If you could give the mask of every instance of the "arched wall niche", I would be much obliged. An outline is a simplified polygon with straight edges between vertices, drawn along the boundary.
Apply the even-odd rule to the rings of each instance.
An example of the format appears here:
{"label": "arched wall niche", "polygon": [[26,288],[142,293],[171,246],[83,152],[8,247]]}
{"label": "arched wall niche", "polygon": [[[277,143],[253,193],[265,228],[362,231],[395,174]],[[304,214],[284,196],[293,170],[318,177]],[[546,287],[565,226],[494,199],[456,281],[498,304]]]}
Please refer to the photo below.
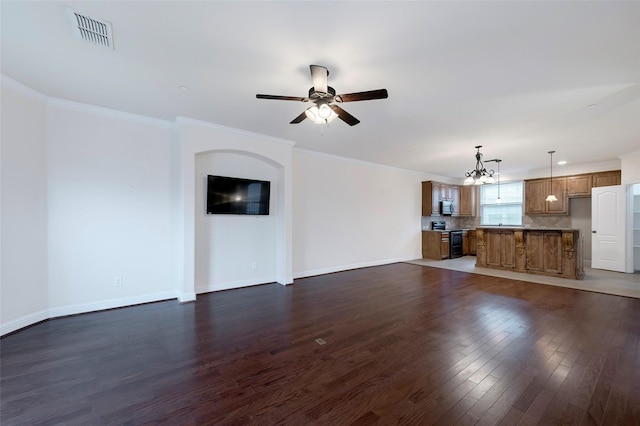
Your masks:
{"label": "arched wall niche", "polygon": [[[293,147],[294,143],[179,117],[174,130],[174,161],[176,165],[175,193],[181,207],[176,213],[176,257],[179,261],[175,268],[176,284],[180,301],[194,301],[197,293],[205,292],[275,281],[284,285],[292,283],[292,186],[291,182]],[[202,239],[195,236],[210,215],[205,215],[199,206],[204,195],[202,175],[212,168],[216,168],[236,177],[270,176],[272,197],[271,204],[272,213],[267,217],[229,217],[210,220],[213,227],[206,228],[207,236]],[[223,234],[221,244],[231,244],[233,250],[221,250],[219,245],[214,244],[213,251],[207,253],[205,247],[215,234],[229,224],[239,232],[244,227],[241,241],[229,242],[230,233]],[[253,229],[256,246],[241,254],[242,250],[250,247],[252,242],[248,235]]]}
{"label": "arched wall niche", "polygon": [[[269,159],[242,151],[218,150],[195,154],[195,290],[196,294],[265,283],[276,281],[277,261],[276,257],[278,240],[277,231],[281,207],[279,200],[282,189],[278,177],[278,169],[282,167]],[[214,175],[271,181],[270,214],[265,216],[226,215],[206,214],[207,175]]]}

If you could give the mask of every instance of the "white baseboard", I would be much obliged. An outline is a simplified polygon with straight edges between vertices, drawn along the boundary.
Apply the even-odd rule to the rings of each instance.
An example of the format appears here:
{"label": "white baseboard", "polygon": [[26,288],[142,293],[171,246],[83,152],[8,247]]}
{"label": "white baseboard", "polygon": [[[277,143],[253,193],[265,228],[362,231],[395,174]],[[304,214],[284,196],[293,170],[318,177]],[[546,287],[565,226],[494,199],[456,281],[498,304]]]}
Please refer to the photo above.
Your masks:
{"label": "white baseboard", "polygon": [[148,295],[144,295],[128,298],[113,299],[92,303],[71,305],[44,310],[31,314],[0,324],[0,336],[34,324],[41,321],[58,317],[92,312],[135,305],[178,298],[176,292],[166,292]]}
{"label": "white baseboard", "polygon": [[385,265],[393,263],[403,262],[415,260],[415,256],[406,257],[389,259],[380,260],[349,264],[342,265],[296,272],[293,273],[294,278],[302,278],[344,271],[348,270],[368,267]]}
{"label": "white baseboard", "polygon": [[196,287],[196,294],[199,294],[224,290],[232,289],[264,284],[276,282],[278,277],[273,277],[253,278],[251,279],[227,282],[219,283],[215,283],[207,285],[201,285]]}
{"label": "white baseboard", "polygon": [[53,318],[57,317],[77,314],[104,310],[129,306],[177,298],[177,294],[174,292],[165,292],[163,293],[159,293],[147,295],[143,295],[129,298],[112,299],[98,302],[83,304],[71,305],[49,309],[49,318]]}
{"label": "white baseboard", "polygon": [[29,326],[45,320],[49,319],[49,314],[48,310],[43,310],[38,312],[27,315],[4,323],[0,324],[0,336],[4,335]]}
{"label": "white baseboard", "polygon": [[195,292],[193,293],[180,293],[178,296],[178,301],[181,303],[185,303],[192,302],[196,301],[196,294]]}

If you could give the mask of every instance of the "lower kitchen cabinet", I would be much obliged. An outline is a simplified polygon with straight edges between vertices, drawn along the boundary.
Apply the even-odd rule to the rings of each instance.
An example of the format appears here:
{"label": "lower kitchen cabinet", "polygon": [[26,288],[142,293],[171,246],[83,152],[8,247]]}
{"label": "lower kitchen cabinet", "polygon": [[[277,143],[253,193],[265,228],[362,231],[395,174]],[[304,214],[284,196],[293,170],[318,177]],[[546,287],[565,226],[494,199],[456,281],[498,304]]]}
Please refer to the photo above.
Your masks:
{"label": "lower kitchen cabinet", "polygon": [[449,258],[450,241],[449,232],[439,231],[422,231],[422,257],[426,259],[440,260]]}
{"label": "lower kitchen cabinet", "polygon": [[515,269],[515,240],[513,231],[492,230],[485,233],[486,261],[487,266],[503,269]]}
{"label": "lower kitchen cabinet", "polygon": [[442,232],[441,235],[441,259],[445,259],[449,258],[450,246],[450,237],[448,232]]}
{"label": "lower kitchen cabinet", "polygon": [[463,255],[465,256],[472,255],[476,255],[476,234],[475,230],[463,230]]}
{"label": "lower kitchen cabinet", "polygon": [[477,253],[477,244],[476,231],[474,230],[469,230],[468,232],[469,248],[469,254],[475,256]]}
{"label": "lower kitchen cabinet", "polygon": [[551,274],[562,274],[562,234],[560,231],[552,232],[541,232],[531,231],[526,233],[526,249],[525,253],[526,257],[526,267],[529,272]]}

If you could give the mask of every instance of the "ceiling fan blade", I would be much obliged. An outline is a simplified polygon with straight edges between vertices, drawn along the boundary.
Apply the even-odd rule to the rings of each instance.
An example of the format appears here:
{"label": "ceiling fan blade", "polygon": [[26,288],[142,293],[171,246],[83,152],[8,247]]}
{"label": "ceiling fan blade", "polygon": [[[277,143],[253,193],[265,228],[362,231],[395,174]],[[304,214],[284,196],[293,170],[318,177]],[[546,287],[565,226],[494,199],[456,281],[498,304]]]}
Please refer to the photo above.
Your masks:
{"label": "ceiling fan blade", "polygon": [[331,109],[337,114],[339,118],[351,126],[353,126],[359,123],[360,121],[356,118],[340,107],[336,105],[332,104],[330,104]]}
{"label": "ceiling fan blade", "polygon": [[322,66],[316,65],[310,65],[311,75],[313,83],[314,89],[317,92],[328,93],[328,75],[329,73],[327,68]]}
{"label": "ceiling fan blade", "polygon": [[273,95],[260,94],[256,94],[256,98],[261,99],[285,100],[297,101],[301,101],[304,102],[309,101],[309,99],[304,97],[285,96]]}
{"label": "ceiling fan blade", "polygon": [[369,100],[380,99],[388,98],[388,93],[386,89],[378,89],[369,91],[352,93],[346,94],[336,95],[335,100],[339,102],[349,102]]}
{"label": "ceiling fan blade", "polygon": [[302,112],[302,113],[291,121],[290,124],[296,124],[302,122],[306,117],[306,116],[305,112]]}

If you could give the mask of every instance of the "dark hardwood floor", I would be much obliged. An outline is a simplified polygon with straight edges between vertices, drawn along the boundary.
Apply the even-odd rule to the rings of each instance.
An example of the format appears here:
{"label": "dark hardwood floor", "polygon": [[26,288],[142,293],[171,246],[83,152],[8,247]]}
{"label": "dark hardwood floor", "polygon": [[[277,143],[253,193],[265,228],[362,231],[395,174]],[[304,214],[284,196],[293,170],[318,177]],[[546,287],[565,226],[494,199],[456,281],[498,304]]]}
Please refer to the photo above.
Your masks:
{"label": "dark hardwood floor", "polygon": [[72,425],[156,424],[365,425],[569,424],[640,425],[640,300],[401,263],[296,280],[294,286],[266,285],[200,295],[196,303],[179,304],[175,300],[51,320],[3,337],[1,344],[1,425],[67,424]]}

